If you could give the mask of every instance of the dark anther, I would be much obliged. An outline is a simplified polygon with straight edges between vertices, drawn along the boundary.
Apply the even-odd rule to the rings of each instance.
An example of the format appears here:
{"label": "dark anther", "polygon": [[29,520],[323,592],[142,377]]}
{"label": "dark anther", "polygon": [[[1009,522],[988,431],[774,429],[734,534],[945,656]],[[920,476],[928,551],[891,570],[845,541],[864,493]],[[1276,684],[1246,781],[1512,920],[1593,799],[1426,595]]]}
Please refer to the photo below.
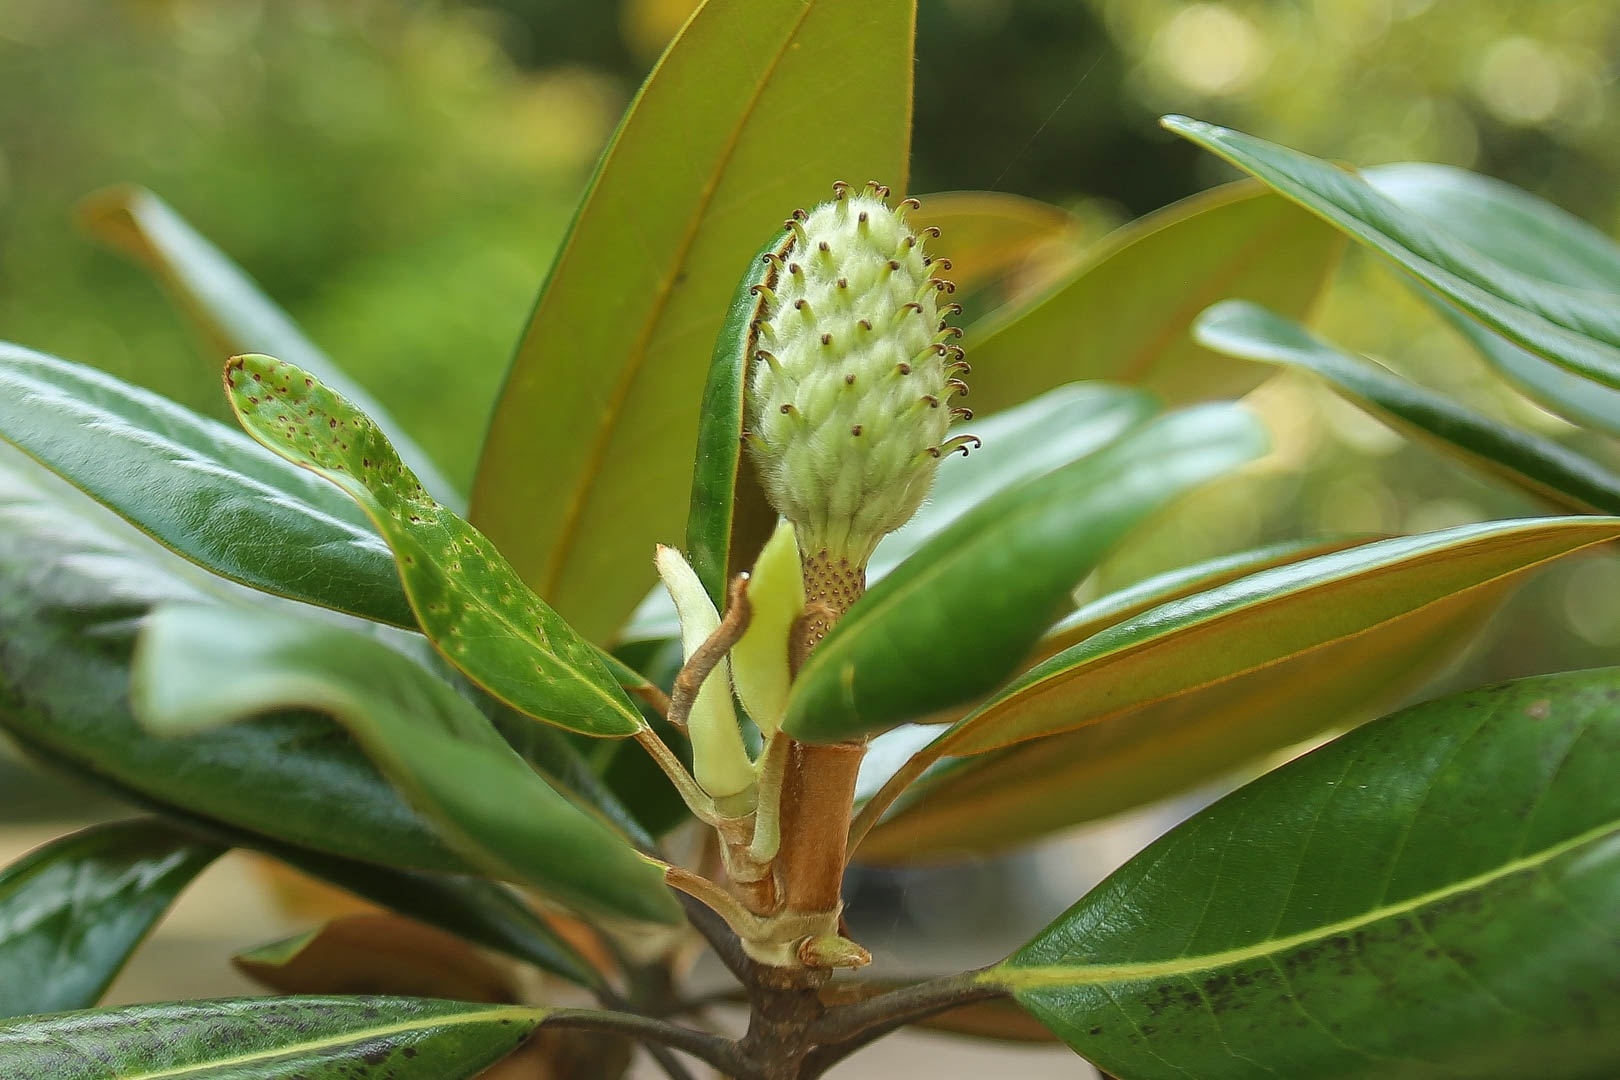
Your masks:
{"label": "dark anther", "polygon": [[821,344],[825,346],[832,344],[832,336],[829,331],[828,333],[823,333],[820,337]]}

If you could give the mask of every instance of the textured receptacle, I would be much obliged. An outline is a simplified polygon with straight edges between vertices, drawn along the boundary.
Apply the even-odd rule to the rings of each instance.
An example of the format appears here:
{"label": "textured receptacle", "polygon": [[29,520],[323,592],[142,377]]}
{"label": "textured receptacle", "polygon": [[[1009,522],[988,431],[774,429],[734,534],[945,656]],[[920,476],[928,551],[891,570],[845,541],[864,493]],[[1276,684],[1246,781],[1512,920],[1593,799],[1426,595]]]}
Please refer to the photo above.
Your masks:
{"label": "textured receptacle", "polygon": [[951,404],[968,389],[959,376],[968,371],[947,319],[960,310],[944,297],[953,287],[934,273],[949,263],[929,259],[920,237],[904,218],[911,199],[892,210],[884,200],[887,190],[873,183],[862,193],[838,183],[834,199],[788,221],[782,244],[766,255],[764,280],[754,288],[759,301],[752,327],[753,364],[749,376],[746,436],[769,500],[797,528],[801,550],[862,568],[881,537],[908,521],[927,495],[939,458],[974,441],[969,437],[946,439],[950,423],[968,412]]}

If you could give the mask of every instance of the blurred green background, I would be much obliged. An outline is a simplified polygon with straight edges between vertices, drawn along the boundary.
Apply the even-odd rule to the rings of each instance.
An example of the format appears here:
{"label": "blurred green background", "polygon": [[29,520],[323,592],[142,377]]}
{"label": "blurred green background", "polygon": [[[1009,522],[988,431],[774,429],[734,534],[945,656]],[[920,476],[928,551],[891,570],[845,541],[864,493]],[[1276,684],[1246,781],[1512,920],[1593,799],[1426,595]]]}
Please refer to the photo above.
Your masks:
{"label": "blurred green background", "polygon": [[[636,85],[691,7],[691,0],[0,0],[0,338],[101,367],[214,415],[224,415],[213,357],[145,274],[87,238],[74,224],[76,201],[105,185],[130,181],[153,189],[248,270],[330,354],[362,380],[465,488],[503,370],[596,155]],[[1158,114],[1181,111],[1354,164],[1433,159],[1489,173],[1542,194],[1614,235],[1620,223],[1620,5],[1613,0],[921,0],[913,190],[989,188],[1033,195],[1077,210],[1090,235],[1232,176],[1221,164],[1157,128]],[[1285,535],[1419,530],[1539,509],[1402,440],[1307,382],[1283,378],[1256,392],[1280,442],[1275,465],[1200,495],[1104,572],[1111,583]],[[1580,436],[1498,385],[1463,345],[1378,265],[1352,254],[1316,320],[1326,332],[1436,386],[1562,439]],[[1620,561],[1601,555],[1536,578],[1449,681],[1455,685],[1610,662],[1620,638]],[[29,814],[26,782],[13,772],[5,815]],[[974,918],[959,894],[928,921]],[[1083,881],[1063,879],[1057,890],[1072,898]]]}

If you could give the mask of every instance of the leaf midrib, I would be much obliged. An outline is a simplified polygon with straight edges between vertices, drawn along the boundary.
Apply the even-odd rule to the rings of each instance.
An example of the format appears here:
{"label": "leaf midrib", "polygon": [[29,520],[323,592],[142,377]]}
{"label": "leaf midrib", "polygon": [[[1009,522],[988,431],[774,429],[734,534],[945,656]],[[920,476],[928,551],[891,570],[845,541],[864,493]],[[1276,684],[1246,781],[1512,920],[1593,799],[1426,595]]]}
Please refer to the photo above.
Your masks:
{"label": "leaf midrib", "polygon": [[734,156],[741,134],[753,118],[765,90],[816,5],[814,1],[804,4],[801,14],[761,72],[744,109],[728,135],[710,179],[699,196],[667,271],[656,290],[655,300],[628,353],[626,363],[614,385],[604,420],[598,427],[562,515],[556,539],[548,555],[536,592],[543,596],[554,594],[578,540],[587,495],[595,486],[595,478],[601,473],[609,444],[621,423],[624,403],[646,361],[648,345],[674,295],[675,285],[720,187],[725,164]]}
{"label": "leaf midrib", "polygon": [[264,1062],[378,1038],[441,1027],[454,1027],[486,1022],[512,1014],[525,1021],[544,1018],[545,1010],[507,1006],[478,1013],[424,1018],[383,1026],[353,1030],[329,1037],[287,1044],[271,1049],[247,1053],[228,1058],[215,1058],[147,1072],[122,1074],[119,1080],[160,1080],[191,1075],[201,1076],[220,1068]]}
{"label": "leaf midrib", "polygon": [[1590,844],[1620,834],[1620,820],[1607,822],[1529,856],[1522,856],[1487,871],[1397,903],[1379,906],[1363,913],[1299,933],[1213,953],[1155,961],[1118,964],[1019,966],[1011,958],[986,971],[979,982],[1014,992],[1176,978],[1272,956],[1415,911],[1488,886],[1521,873],[1540,870],[1547,863]]}
{"label": "leaf midrib", "polygon": [[[609,706],[615,715],[633,721],[631,733],[646,727],[646,722],[628,701],[622,702],[600,684],[525,627],[519,625],[487,599],[481,589],[466,589],[461,594],[516,639],[535,645],[537,654],[552,661]],[[381,498],[360,480],[348,473],[335,473],[317,468],[312,470],[320,473],[345,490],[365,493],[365,498],[355,497],[380,534],[386,539],[396,526],[402,536],[425,548],[412,529],[399,522],[390,523]],[[410,576],[400,567],[400,579],[411,609],[424,626],[427,621],[419,610],[417,599],[408,583]],[[448,517],[461,522],[470,532],[476,528],[424,494],[438,509],[438,528],[447,530],[442,518]],[[485,685],[485,681],[468,673],[472,680],[507,705],[528,716],[528,710]],[[461,665],[443,649],[433,637],[427,639],[446,660],[459,669]],[[528,589],[508,562],[507,570],[518,589]],[[432,563],[451,582],[456,577],[436,562]],[[485,541],[496,558],[505,561],[486,536]],[[617,687],[618,681],[608,672],[610,681]],[[536,595],[536,599],[549,610],[543,599]],[[355,486],[352,490],[346,480],[352,480]],[[561,621],[561,617],[552,612],[552,617]]]}

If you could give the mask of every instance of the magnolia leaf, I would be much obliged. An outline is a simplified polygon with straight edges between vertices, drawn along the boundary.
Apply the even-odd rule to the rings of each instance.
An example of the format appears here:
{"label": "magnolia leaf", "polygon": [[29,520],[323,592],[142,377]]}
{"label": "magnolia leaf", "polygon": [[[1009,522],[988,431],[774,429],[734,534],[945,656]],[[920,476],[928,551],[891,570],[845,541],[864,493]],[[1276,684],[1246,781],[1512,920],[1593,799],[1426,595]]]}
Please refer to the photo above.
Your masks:
{"label": "magnolia leaf", "polygon": [[1189,693],[1411,616],[1436,603],[1620,536],[1620,517],[1564,517],[1488,522],[1377,542],[1271,569],[1157,608],[1105,630],[1033,668],[957,724],[929,748],[935,756],[964,756],[1105,721],[1130,709]]}
{"label": "magnolia leaf", "polygon": [[327,483],[260,447],[241,433],[98,371],[0,342],[0,436],[180,556],[222,576],[262,590],[411,629],[416,625],[388,548],[353,501]]}
{"label": "magnolia leaf", "polygon": [[487,538],[433,499],[399,459],[381,430],[352,404],[297,367],[267,356],[234,357],[225,370],[226,392],[245,429],[268,448],[337,485],[357,501],[394,551],[404,588],[424,633],[464,674],[500,700],[529,715],[588,735],[622,737],[644,728],[644,721],[598,653],[523,583]]}
{"label": "magnolia leaf", "polygon": [[1620,389],[1620,306],[1612,295],[1557,285],[1498,262],[1383,195],[1355,173],[1301,153],[1238,132],[1173,115],[1163,120],[1166,127],[1251,173],[1366,246],[1388,258],[1470,316],[1519,345],[1573,373],[1612,389]]}
{"label": "magnolia leaf", "polygon": [[262,352],[289,358],[353,401],[385,431],[411,469],[439,499],[455,507],[461,504],[454,488],[440,473],[429,456],[404,433],[383,407],[324,354],[274,302],[265,296],[258,285],[160,198],[141,187],[119,186],[94,194],[80,205],[80,220],[92,234],[152,270],[213,345],[217,361],[234,354]]}
{"label": "magnolia leaf", "polygon": [[1009,305],[969,327],[963,345],[975,371],[972,405],[981,416],[1012,406],[1054,386],[1077,380],[1107,379],[1139,385],[1176,404],[1244,393],[1268,376],[1265,369],[1212,353],[1193,342],[1186,332],[1196,314],[1214,301],[1233,296],[1248,298],[1294,315],[1305,315],[1338,262],[1344,241],[1302,210],[1250,183],[1239,183],[1194,196],[1125,226],[1089,249],[1076,268],[1039,295]]}
{"label": "magnolia leaf", "polygon": [[16,1076],[72,1080],[173,1080],[226,1076],[240,1080],[466,1080],[517,1048],[547,1017],[544,1009],[390,997],[298,997],[191,1001],[29,1017],[0,1022],[0,1058]]}
{"label": "magnolia leaf", "polygon": [[[1067,605],[1070,592],[1130,528],[1188,491],[1260,456],[1268,448],[1265,434],[1251,414],[1232,405],[1208,405],[1173,413],[1141,426],[1094,453],[986,500],[940,533],[859,599],[813,652],[792,688],[784,730],[802,741],[835,742],[872,733],[984,694],[1010,675]],[[971,647],[956,647],[971,628]]]}
{"label": "magnolia leaf", "polygon": [[[699,419],[697,405],[728,298],[752,254],[793,210],[830,198],[832,181],[879,179],[901,193],[907,182],[915,0],[707,0],[689,19],[638,94],[610,144],[543,290],[496,409],[474,487],[472,520],[506,553],[523,578],[593,641],[608,638],[652,584],[652,545],[681,535]],[[805,108],[829,95],[858,106],[858,123],[846,107]]]}
{"label": "magnolia leaf", "polygon": [[221,848],[155,820],[134,820],[95,826],[48,843],[0,871],[0,1017],[88,1008],[96,1004],[119,971],[183,889],[222,852]]}
{"label": "magnolia leaf", "polygon": [[1408,381],[1369,360],[1349,354],[1320,339],[1301,326],[1247,302],[1235,301],[1219,303],[1201,315],[1194,333],[1207,346],[1242,358],[1302,368],[1324,379],[1340,393],[1404,433],[1412,435],[1565,510],[1620,513],[1620,477],[1599,463],[1553,441],[1478,413]]}
{"label": "magnolia leaf", "polygon": [[196,732],[268,712],[307,709],[327,714],[347,728],[377,764],[468,859],[508,879],[532,885],[579,909],[650,921],[678,922],[679,910],[663,885],[662,870],[644,859],[618,834],[547,785],[470,704],[420,666],[372,639],[312,620],[222,606],[166,605],[148,615],[135,660],[131,696],[136,715],[147,728],[165,734]]}
{"label": "magnolia leaf", "polygon": [[1620,744],[1620,671],[1610,669],[1535,678],[1440,699],[1375,722],[1273,772],[1196,815],[1141,853],[983,979],[1009,992],[1076,1051],[1123,1080],[1246,1080],[1259,1076],[1374,1078],[1402,1076],[1572,1080],[1620,1073],[1620,985],[1614,980],[1614,912],[1620,909],[1620,790],[1611,782]]}

